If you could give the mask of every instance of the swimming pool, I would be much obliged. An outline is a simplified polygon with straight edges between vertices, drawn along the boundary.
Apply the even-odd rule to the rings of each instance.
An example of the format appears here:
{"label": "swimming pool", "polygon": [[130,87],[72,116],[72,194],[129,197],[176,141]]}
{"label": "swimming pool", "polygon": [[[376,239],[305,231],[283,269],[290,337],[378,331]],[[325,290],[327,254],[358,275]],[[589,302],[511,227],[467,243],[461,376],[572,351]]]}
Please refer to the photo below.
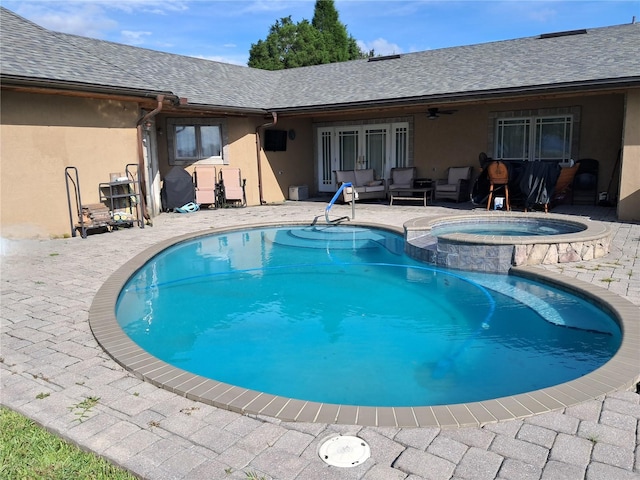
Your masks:
{"label": "swimming pool", "polygon": [[[437,399],[438,393],[428,401],[392,399],[387,407],[365,400],[307,398],[301,400],[295,392],[290,395],[265,388],[241,385],[246,379],[230,381],[215,379],[169,364],[182,361],[191,354],[173,352],[163,361],[166,352],[148,352],[156,344],[184,344],[204,341],[203,331],[214,330],[225,340],[217,348],[241,355],[227,362],[222,355],[216,355],[217,363],[229,363],[236,366],[251,363],[251,368],[243,373],[247,378],[268,376],[263,371],[273,365],[281,379],[289,374],[278,369],[292,367],[291,373],[309,374],[316,365],[321,367],[309,383],[328,391],[335,377],[345,377],[350,387],[359,387],[365,379],[379,376],[388,365],[370,369],[368,361],[340,356],[350,352],[360,342],[360,355],[371,353],[371,341],[389,338],[375,317],[390,303],[397,315],[399,302],[384,302],[380,294],[380,286],[367,281],[375,269],[382,270],[390,283],[399,282],[414,289],[410,300],[426,301],[414,290],[449,289],[456,284],[462,284],[483,308],[481,318],[477,315],[454,324],[449,330],[462,332],[462,336],[443,345],[436,343],[438,332],[430,336],[407,335],[397,342],[401,348],[394,351],[405,361],[413,362],[407,373],[418,383],[439,383],[451,389],[464,365],[477,366],[466,378],[471,379],[484,364],[478,360],[480,346],[506,326],[510,320],[489,315],[492,307],[486,291],[502,288],[478,278],[467,280],[428,268],[402,255],[402,238],[395,234],[361,238],[341,229],[331,230],[341,238],[310,249],[306,235],[317,244],[316,231],[302,228],[299,235],[289,235],[293,227],[287,226],[284,235],[273,230],[225,231],[215,235],[199,235],[181,238],[153,247],[108,280],[94,303],[91,314],[91,327],[98,340],[115,359],[137,375],[155,384],[197,400],[238,411],[258,413],[292,420],[403,426],[461,424],[477,424],[545,411],[596,394],[590,382],[584,383],[584,378],[601,374],[593,372],[563,385],[575,385],[567,390],[562,386],[550,387],[555,393],[548,396],[549,388],[514,395],[494,391],[490,397],[506,395],[499,400]],[[146,320],[132,329],[141,331],[144,338],[166,321],[157,313],[166,309],[157,301],[169,289],[180,293],[174,299],[174,313],[182,311],[182,302],[194,303],[191,296],[203,298],[218,292],[224,297],[239,299],[250,326],[233,348],[228,346],[236,325],[228,320],[214,328],[198,326],[195,332],[166,327],[166,339],[151,341],[142,348],[130,339],[115,320],[112,309],[119,292],[126,282],[126,290],[118,304],[119,310],[132,301],[141,299],[147,307],[135,315]],[[308,289],[308,283],[282,281],[291,269],[275,263],[276,243],[314,255],[313,270],[323,278],[322,288],[313,295],[314,302],[293,308],[289,302],[301,290]],[[334,284],[347,300],[358,282],[371,300],[364,309],[354,308],[349,317],[315,322],[318,311],[340,302],[325,289]],[[280,346],[273,352],[264,349],[275,339],[287,336],[295,339],[296,348],[315,361],[306,366],[291,357],[280,366],[272,359],[283,354]],[[165,275],[166,267],[173,262],[183,266],[187,263],[165,255],[184,249],[195,251],[197,260],[187,269],[189,274]],[[271,298],[280,295],[282,300],[260,308],[250,305],[261,279],[274,276],[280,281],[264,292]],[[319,335],[333,339],[338,362],[330,362],[316,353],[307,337]],[[217,306],[199,309],[195,317],[209,317],[225,309]],[[299,278],[309,274],[288,254],[286,258]],[[526,310],[544,309],[544,302],[536,305],[535,292],[524,303]],[[397,384],[391,379],[374,383],[378,390],[395,390]],[[265,321],[256,317],[255,312],[276,314],[265,335]],[[351,265],[343,256],[355,248],[361,266]],[[620,336],[616,326],[613,331],[597,333],[609,342]],[[406,360],[405,351],[427,353],[420,359]],[[546,322],[545,330],[576,330]],[[380,262],[375,250],[381,250],[394,261]],[[604,365],[616,365],[616,376],[626,374],[615,359]],[[438,308],[450,312],[461,308],[452,303]],[[342,368],[354,359],[353,371],[347,372]],[[230,281],[230,264],[239,276]],[[297,328],[310,325],[313,335]],[[514,300],[515,287],[510,294],[500,294]],[[135,323],[124,320],[125,331]],[[362,327],[367,324],[376,327],[366,332]],[[262,241],[258,242],[251,236],[257,232]],[[352,268],[356,270],[354,278],[346,271]],[[304,383],[303,377],[287,383]],[[237,256],[229,254],[233,250],[245,253]],[[476,403],[443,405],[460,401]],[[214,289],[208,281],[212,279],[218,284]],[[627,350],[624,340],[619,353]],[[196,364],[204,363],[201,354]],[[136,280],[127,281],[136,272]],[[604,386],[594,389],[601,394]],[[612,327],[606,320],[602,326]]]}

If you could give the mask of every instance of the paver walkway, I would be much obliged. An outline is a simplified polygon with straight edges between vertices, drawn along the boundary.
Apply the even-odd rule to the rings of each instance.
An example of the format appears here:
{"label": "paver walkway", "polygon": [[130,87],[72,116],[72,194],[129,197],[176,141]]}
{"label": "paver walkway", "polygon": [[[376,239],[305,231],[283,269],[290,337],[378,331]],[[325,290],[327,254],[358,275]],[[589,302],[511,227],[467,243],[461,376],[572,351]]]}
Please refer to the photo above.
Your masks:
{"label": "paver walkway", "polygon": [[[281,221],[310,221],[317,216],[323,219],[325,203],[287,202],[282,205],[198,212],[191,214],[162,214],[151,228],[134,228],[90,237],[53,240],[2,241],[1,248],[1,403],[37,421],[53,432],[120,465],[145,479],[245,479],[254,472],[258,478],[286,480],[345,479],[389,480],[452,479],[555,479],[623,480],[640,478],[640,396],[634,391],[621,391],[560,411],[519,420],[486,425],[482,428],[436,429],[404,429],[282,422],[265,417],[249,417],[191,401],[143,382],[122,369],[98,346],[87,325],[88,311],[94,295],[108,275],[146,247],[179,234],[219,227]],[[564,207],[553,212],[587,215],[610,223],[615,232],[612,253],[594,261],[541,267],[612,290],[640,307],[640,224],[615,223],[613,209]],[[371,458],[355,468],[328,467],[317,455],[317,449],[325,438],[337,432],[362,437],[371,445]],[[356,220],[399,226],[415,217],[456,213],[458,208],[357,204]],[[351,215],[350,206],[335,205],[331,216]],[[79,404],[89,397],[99,399],[94,407],[84,412]]]}

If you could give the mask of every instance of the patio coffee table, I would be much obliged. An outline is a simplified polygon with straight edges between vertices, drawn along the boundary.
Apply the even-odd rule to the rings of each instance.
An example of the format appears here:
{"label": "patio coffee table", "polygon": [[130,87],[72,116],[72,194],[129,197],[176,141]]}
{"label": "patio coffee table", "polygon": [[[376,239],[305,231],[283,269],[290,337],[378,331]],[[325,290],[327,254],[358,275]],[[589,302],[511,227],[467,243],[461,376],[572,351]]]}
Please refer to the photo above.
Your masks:
{"label": "patio coffee table", "polygon": [[390,199],[390,205],[393,205],[393,200],[417,200],[421,197],[414,194],[422,194],[423,203],[426,208],[427,204],[427,197],[429,196],[430,201],[433,202],[433,187],[427,188],[411,188],[393,189],[389,191]]}

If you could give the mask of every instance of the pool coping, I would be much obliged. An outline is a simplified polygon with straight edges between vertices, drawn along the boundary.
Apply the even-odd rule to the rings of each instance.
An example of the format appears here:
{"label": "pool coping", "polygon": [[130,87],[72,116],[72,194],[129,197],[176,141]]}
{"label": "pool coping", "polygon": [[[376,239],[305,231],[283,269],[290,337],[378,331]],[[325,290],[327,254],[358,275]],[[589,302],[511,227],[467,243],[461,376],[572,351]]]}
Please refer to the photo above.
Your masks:
{"label": "pool coping", "polygon": [[441,237],[464,243],[484,243],[498,245],[525,245],[533,242],[540,243],[570,243],[597,240],[611,234],[610,229],[602,222],[592,220],[586,217],[577,220],[575,216],[549,213],[544,214],[536,213],[527,213],[507,211],[491,211],[484,213],[478,213],[462,215],[443,215],[435,217],[412,219],[404,224],[405,233],[412,232],[430,232],[433,227],[443,222],[462,223],[477,223],[488,220],[497,222],[506,217],[520,219],[524,221],[541,220],[568,223],[587,226],[583,231],[545,236],[531,236],[523,235],[513,236],[491,235],[482,235],[466,233],[447,233]]}
{"label": "pool coping", "polygon": [[[277,222],[212,229],[181,235],[157,243],[132,258],[110,275],[98,291],[89,310],[89,325],[98,343],[117,363],[140,379],[189,399],[244,414],[264,415],[286,421],[406,428],[411,427],[428,427],[447,428],[480,426],[501,421],[523,418],[568,407],[618,390],[629,390],[640,381],[640,324],[637,320],[638,308],[627,300],[606,290],[575,279],[567,279],[559,274],[532,267],[518,267],[511,270],[513,274],[542,281],[590,299],[613,315],[622,330],[622,343],[617,353],[604,365],[583,377],[551,387],[526,393],[477,402],[437,406],[397,407],[379,407],[344,405],[313,402],[289,398],[246,389],[196,375],[168,364],[145,351],[128,337],[115,318],[115,306],[120,292],[130,277],[151,258],[169,246],[203,236],[253,228],[285,226],[310,226],[309,222]],[[352,221],[348,225],[379,228],[401,234],[403,230],[384,225]]]}

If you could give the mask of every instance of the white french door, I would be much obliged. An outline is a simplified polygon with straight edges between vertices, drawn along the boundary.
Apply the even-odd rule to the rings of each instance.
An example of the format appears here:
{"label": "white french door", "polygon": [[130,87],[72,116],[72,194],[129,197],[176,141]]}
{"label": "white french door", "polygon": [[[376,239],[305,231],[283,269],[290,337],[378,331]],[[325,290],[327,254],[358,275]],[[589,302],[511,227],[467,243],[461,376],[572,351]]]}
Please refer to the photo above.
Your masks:
{"label": "white french door", "polygon": [[360,129],[356,128],[357,129],[337,129],[337,133],[338,147],[337,151],[338,157],[338,169],[342,170],[359,169],[364,168],[360,166],[362,162],[360,152],[361,152],[360,143]]}
{"label": "white french door", "polygon": [[390,169],[396,166],[408,166],[408,123],[402,123],[347,126],[323,127],[317,128],[318,188],[319,192],[334,192],[336,188],[333,170],[355,170],[373,168],[378,178],[388,178]]}

